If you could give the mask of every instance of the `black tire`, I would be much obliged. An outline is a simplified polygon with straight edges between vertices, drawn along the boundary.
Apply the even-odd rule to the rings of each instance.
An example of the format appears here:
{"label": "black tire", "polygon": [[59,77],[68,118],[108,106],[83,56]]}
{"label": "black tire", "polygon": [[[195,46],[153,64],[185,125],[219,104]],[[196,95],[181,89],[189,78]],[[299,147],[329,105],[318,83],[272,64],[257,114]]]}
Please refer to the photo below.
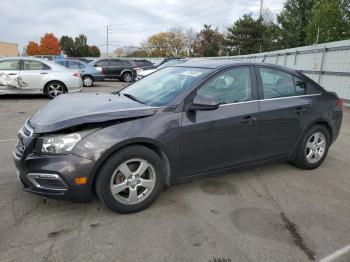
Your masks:
{"label": "black tire", "polygon": [[[61,94],[67,93],[67,89],[65,85],[62,82],[58,81],[51,81],[45,85],[44,92],[48,98],[52,99],[56,97]],[[54,94],[51,89],[52,86],[60,87],[61,93],[58,93]]]}
{"label": "black tire", "polygon": [[132,80],[132,73],[130,72],[126,72],[122,74],[122,80],[125,82],[131,82]]}
{"label": "black tire", "polygon": [[[159,156],[153,151],[143,146],[134,145],[124,148],[114,153],[108,158],[99,171],[95,186],[97,194],[101,202],[115,212],[124,213],[130,213],[140,211],[144,209],[153,203],[163,189],[164,183],[165,169]],[[112,178],[115,179],[115,174],[120,165],[131,159],[139,159],[146,160],[148,164],[152,165],[155,175],[155,184],[153,189],[145,199],[138,203],[132,204],[125,204],[118,200],[112,193],[111,188]],[[130,196],[130,186],[120,193],[129,192],[129,198]],[[142,190],[142,187],[135,187],[138,188]],[[139,197],[143,197],[141,193]]]}
{"label": "black tire", "polygon": [[[325,127],[321,125],[315,125],[306,132],[300,144],[297,149],[295,159],[291,162],[296,166],[307,170],[314,169],[321,165],[328,153],[329,148],[331,140],[330,134],[328,129]],[[326,142],[325,143],[324,153],[320,159],[316,161],[316,160],[317,159],[313,160],[317,162],[311,163],[307,158],[307,153],[310,149],[307,149],[307,145],[308,141],[312,138],[312,136],[317,133],[321,133],[324,137]]]}
{"label": "black tire", "polygon": [[90,75],[86,75],[82,77],[83,85],[85,87],[92,87],[94,83],[94,81],[93,77],[89,76]]}

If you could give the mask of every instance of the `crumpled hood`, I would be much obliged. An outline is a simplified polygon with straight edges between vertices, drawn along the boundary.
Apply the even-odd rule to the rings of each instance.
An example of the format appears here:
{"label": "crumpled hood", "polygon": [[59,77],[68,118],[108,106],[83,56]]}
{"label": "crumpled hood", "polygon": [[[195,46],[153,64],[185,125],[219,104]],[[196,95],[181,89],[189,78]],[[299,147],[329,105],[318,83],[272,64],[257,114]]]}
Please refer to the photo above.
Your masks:
{"label": "crumpled hood", "polygon": [[70,127],[88,123],[95,123],[128,118],[149,116],[154,114],[157,108],[141,104],[122,95],[116,94],[93,94],[69,94],[59,96],[51,101],[34,115],[30,120],[30,124],[34,129],[34,133],[44,133],[53,132]]}

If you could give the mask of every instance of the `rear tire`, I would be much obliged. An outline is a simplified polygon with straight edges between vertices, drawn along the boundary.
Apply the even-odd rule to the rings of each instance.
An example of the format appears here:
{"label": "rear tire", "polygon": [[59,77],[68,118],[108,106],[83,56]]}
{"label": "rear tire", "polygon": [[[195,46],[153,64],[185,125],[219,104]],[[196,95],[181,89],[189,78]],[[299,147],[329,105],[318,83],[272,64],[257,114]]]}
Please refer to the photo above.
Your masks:
{"label": "rear tire", "polygon": [[124,82],[131,82],[132,80],[132,74],[129,72],[125,72],[124,74],[123,72],[122,79]]}
{"label": "rear tire", "polygon": [[44,92],[48,98],[52,99],[62,94],[67,93],[67,89],[63,83],[58,81],[53,81],[48,83],[47,83],[44,89]]}
{"label": "rear tire", "polygon": [[140,211],[144,209],[153,203],[163,189],[164,183],[165,169],[160,158],[155,152],[148,148],[136,145],[124,148],[111,155],[102,166],[98,174],[96,182],[96,191],[101,202],[115,212],[124,213],[128,213]]}
{"label": "rear tire", "polygon": [[82,79],[84,87],[92,87],[94,83],[94,79],[90,76],[86,75],[87,76],[83,76]]}
{"label": "rear tire", "polygon": [[295,165],[303,169],[308,169],[306,170],[314,169],[321,165],[327,155],[330,144],[330,134],[327,128],[321,125],[316,125],[308,130],[305,134],[297,150],[295,159],[291,162]]}

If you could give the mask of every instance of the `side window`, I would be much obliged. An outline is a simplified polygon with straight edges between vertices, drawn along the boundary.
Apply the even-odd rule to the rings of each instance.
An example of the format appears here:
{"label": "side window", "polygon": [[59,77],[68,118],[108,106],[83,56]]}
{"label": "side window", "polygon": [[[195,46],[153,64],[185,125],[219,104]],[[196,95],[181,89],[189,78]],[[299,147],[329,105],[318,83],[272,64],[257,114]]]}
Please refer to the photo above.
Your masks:
{"label": "side window", "polygon": [[241,67],[228,70],[215,76],[201,87],[197,92],[197,94],[204,95],[210,95],[216,98],[220,104],[226,104],[231,103],[248,101],[252,99],[251,92],[251,86],[250,71],[248,67]]}
{"label": "side window", "polygon": [[263,93],[265,99],[272,98],[286,97],[290,96],[301,95],[306,94],[306,83],[298,79],[287,73],[278,70],[267,68],[259,68],[261,78],[263,87]]}
{"label": "side window", "polygon": [[121,66],[122,65],[122,61],[118,60],[111,60],[110,62],[110,66]]}
{"label": "side window", "polygon": [[68,61],[68,67],[72,69],[80,69],[81,67],[80,63],[76,61]]}
{"label": "side window", "polygon": [[132,66],[130,62],[126,61],[122,61],[122,65],[125,66]]}
{"label": "side window", "polygon": [[307,86],[305,82],[296,78],[294,78],[295,82],[295,89],[296,95],[303,95],[307,94]]}
{"label": "side window", "polygon": [[19,68],[19,60],[2,60],[4,61],[0,61],[0,70],[19,70],[20,66]]}
{"label": "side window", "polygon": [[23,63],[23,70],[50,70],[51,68],[45,64],[38,61],[30,60],[24,60]]}
{"label": "side window", "polygon": [[109,65],[109,61],[107,60],[103,60],[96,63],[96,65],[100,67],[104,66],[108,66]]}

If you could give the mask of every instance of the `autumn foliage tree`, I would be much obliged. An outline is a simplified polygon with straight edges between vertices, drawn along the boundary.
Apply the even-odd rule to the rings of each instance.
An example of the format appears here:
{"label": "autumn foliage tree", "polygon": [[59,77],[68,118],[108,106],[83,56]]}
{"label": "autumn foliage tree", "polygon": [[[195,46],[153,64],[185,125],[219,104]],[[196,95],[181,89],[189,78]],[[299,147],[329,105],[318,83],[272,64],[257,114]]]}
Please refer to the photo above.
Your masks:
{"label": "autumn foliage tree", "polygon": [[59,55],[61,52],[59,41],[52,33],[47,33],[41,38],[40,47],[40,53],[43,55]]}
{"label": "autumn foliage tree", "polygon": [[40,54],[40,50],[39,46],[36,42],[32,41],[30,41],[27,46],[26,51],[27,49],[27,55],[38,55]]}

